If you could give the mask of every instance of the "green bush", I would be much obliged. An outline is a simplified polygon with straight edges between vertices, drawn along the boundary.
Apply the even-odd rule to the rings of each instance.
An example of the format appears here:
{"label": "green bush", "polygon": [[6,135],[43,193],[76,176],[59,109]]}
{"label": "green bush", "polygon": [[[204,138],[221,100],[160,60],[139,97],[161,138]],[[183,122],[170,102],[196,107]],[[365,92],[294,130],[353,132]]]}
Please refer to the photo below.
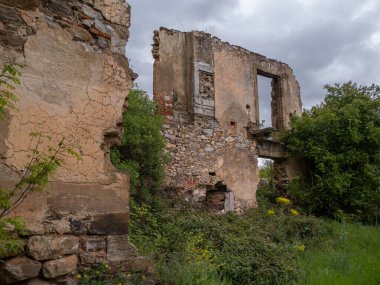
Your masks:
{"label": "green bush", "polygon": [[258,206],[263,210],[273,208],[273,205],[277,204],[276,203],[276,198],[280,196],[281,193],[277,190],[273,184],[274,183],[269,183],[269,185],[263,185],[259,186],[256,192],[256,197]]}
{"label": "green bush", "polygon": [[292,284],[296,282],[300,275],[297,262],[298,246],[306,244],[308,246],[317,243],[321,238],[329,233],[329,227],[322,221],[312,217],[290,215],[278,208],[274,215],[268,215],[265,211],[253,210],[248,211],[242,215],[231,214],[220,216],[196,209],[190,204],[179,199],[161,197],[157,207],[139,206],[133,212],[131,220],[131,240],[145,254],[149,254],[154,259],[161,274],[160,278],[164,284],[209,284],[205,280],[211,284],[218,278],[222,282],[236,284]]}
{"label": "green bush", "polygon": [[363,221],[376,222],[380,216],[380,95],[380,87],[375,85],[368,87],[360,87],[353,83],[349,82],[342,85],[326,86],[328,94],[322,104],[304,112],[301,118],[293,117],[290,131],[285,135],[284,140],[290,152],[303,158],[307,167],[305,175],[294,181],[290,187],[289,192],[298,204],[303,206],[305,211],[319,215],[334,217],[338,211],[359,216]]}
{"label": "green bush", "polygon": [[152,201],[152,195],[160,189],[164,178],[164,165],[167,159],[164,148],[165,146],[165,141],[162,134],[163,117],[157,114],[156,106],[154,102],[150,100],[146,92],[137,88],[135,88],[130,91],[128,98],[128,109],[123,116],[124,132],[121,146],[115,148],[111,150],[111,160],[118,169],[129,170],[131,177],[131,194],[135,201],[139,203],[148,201]]}

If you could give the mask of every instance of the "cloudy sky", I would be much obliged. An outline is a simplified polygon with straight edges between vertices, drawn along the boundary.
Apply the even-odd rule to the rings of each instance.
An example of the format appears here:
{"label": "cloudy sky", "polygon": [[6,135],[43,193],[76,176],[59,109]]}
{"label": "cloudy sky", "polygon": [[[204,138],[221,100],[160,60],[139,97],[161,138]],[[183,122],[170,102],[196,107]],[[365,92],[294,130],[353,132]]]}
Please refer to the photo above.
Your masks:
{"label": "cloudy sky", "polygon": [[152,31],[162,26],[183,31],[200,30],[209,32],[223,40],[275,59],[288,63],[293,69],[301,87],[302,101],[306,109],[322,101],[324,94],[323,86],[328,83],[352,81],[362,84],[380,83],[380,0],[374,0],[128,0],[132,8],[132,24],[130,40],[127,47],[127,55],[135,72],[139,74],[138,85],[150,94],[152,93],[153,60],[151,55]]}

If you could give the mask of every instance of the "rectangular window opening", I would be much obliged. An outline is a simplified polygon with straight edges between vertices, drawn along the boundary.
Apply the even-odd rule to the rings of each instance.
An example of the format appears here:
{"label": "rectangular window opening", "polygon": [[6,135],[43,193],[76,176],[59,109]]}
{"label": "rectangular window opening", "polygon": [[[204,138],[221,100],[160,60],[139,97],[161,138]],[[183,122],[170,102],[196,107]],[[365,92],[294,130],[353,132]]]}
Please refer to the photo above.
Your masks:
{"label": "rectangular window opening", "polygon": [[258,87],[258,91],[259,113],[259,120],[260,128],[264,128],[273,127],[272,116],[272,78],[260,75],[257,76]]}

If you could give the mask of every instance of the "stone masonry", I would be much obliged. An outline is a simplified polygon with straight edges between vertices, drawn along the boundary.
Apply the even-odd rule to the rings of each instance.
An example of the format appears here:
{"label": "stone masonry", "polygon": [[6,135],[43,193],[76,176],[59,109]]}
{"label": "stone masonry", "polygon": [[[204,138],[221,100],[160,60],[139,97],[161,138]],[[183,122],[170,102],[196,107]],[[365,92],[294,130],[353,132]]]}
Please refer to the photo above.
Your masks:
{"label": "stone masonry", "polygon": [[[51,136],[50,145],[56,145],[62,138],[82,155],[80,161],[68,156],[65,163],[51,179],[47,187],[48,195],[44,193],[33,193],[11,214],[23,217],[27,225],[26,251],[17,257],[9,258],[0,265],[0,284],[11,284],[29,280],[27,284],[75,284],[74,275],[80,270],[102,262],[108,262],[113,270],[129,271],[133,269],[150,270],[152,266],[143,258],[138,256],[135,248],[128,242],[129,198],[129,176],[125,173],[117,172],[110,162],[109,147],[119,143],[122,130],[122,113],[125,109],[127,96],[135,75],[129,67],[128,60],[125,56],[125,46],[129,36],[130,16],[130,7],[125,0],[0,0],[0,64],[15,62],[26,65],[22,72],[22,84],[15,91],[18,95],[17,110],[10,110],[0,124],[0,187],[11,189],[18,180],[30,158],[33,142],[29,136],[32,131]],[[48,145],[41,144],[42,149]]]}
{"label": "stone masonry", "polygon": [[[226,43],[206,33],[196,31],[190,32],[182,32],[162,28],[154,33],[152,54],[155,60],[154,67],[154,96],[166,119],[164,135],[167,140],[167,149],[172,159],[171,163],[167,168],[166,187],[188,196],[192,201],[204,201],[213,209],[219,211],[238,211],[245,206],[256,206],[256,190],[259,184],[258,157],[275,159],[275,178],[280,189],[298,172],[298,164],[293,158],[289,158],[281,145],[271,138],[273,132],[281,132],[289,127],[290,117],[301,113],[302,108],[299,85],[290,67],[286,64]],[[272,128],[261,130],[259,120],[258,87],[257,81],[258,74],[272,79]]]}

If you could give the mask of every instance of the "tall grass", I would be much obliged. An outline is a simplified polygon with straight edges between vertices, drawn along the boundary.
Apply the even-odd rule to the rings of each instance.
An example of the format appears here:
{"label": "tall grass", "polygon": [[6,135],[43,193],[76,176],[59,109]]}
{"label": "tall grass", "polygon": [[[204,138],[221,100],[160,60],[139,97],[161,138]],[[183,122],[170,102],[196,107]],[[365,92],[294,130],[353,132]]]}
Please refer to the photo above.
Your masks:
{"label": "tall grass", "polygon": [[334,222],[333,236],[318,245],[314,248],[308,249],[300,259],[300,265],[304,275],[302,279],[298,284],[313,285],[326,285],[330,284],[339,285],[373,285],[380,284],[380,228],[365,226],[357,224],[350,224]]}
{"label": "tall grass", "polygon": [[230,281],[224,279],[214,270],[210,268],[209,264],[191,263],[187,263],[182,260],[175,258],[173,258],[169,263],[165,262],[160,262],[156,263],[156,268],[160,276],[160,280],[161,284],[191,285],[233,285]]}

